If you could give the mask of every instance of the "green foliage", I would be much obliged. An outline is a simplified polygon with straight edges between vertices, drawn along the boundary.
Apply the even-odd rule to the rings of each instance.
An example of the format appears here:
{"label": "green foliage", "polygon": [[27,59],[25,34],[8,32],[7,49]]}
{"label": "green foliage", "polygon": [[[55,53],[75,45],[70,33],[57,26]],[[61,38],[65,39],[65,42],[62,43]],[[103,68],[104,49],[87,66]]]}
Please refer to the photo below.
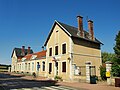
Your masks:
{"label": "green foliage", "polygon": [[55,80],[60,81],[58,80],[62,81],[62,77],[56,75],[54,78]]}
{"label": "green foliage", "polygon": [[120,32],[119,30],[118,35],[117,34],[115,39],[116,43],[113,49],[114,49],[114,51],[118,58],[120,58]]}
{"label": "green foliage", "polygon": [[100,66],[100,71],[101,79],[103,80],[107,80],[106,75],[106,68],[102,66]]}
{"label": "green foliage", "polygon": [[116,56],[115,54],[106,52],[102,52],[102,63],[105,63],[107,61],[115,61],[113,60],[117,57]]}
{"label": "green foliage", "polygon": [[111,74],[116,77],[120,77],[120,65],[114,65],[116,64],[112,65],[112,69]]}

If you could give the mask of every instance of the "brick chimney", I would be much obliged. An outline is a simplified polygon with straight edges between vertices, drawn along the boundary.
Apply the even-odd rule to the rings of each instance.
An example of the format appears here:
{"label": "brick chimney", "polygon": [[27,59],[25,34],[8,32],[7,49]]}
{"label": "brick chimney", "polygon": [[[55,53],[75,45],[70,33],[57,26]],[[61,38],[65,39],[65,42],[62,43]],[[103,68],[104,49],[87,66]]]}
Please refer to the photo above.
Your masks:
{"label": "brick chimney", "polygon": [[25,46],[22,46],[22,54],[24,57],[25,53]]}
{"label": "brick chimney", "polygon": [[93,25],[93,21],[92,20],[88,20],[88,26],[90,38],[92,40],[94,40],[94,36]]}
{"label": "brick chimney", "polygon": [[82,21],[83,17],[81,16],[77,16],[78,24],[78,31],[81,37],[84,37],[83,24],[83,19]]}
{"label": "brick chimney", "polygon": [[27,54],[30,54],[31,47],[28,47]]}

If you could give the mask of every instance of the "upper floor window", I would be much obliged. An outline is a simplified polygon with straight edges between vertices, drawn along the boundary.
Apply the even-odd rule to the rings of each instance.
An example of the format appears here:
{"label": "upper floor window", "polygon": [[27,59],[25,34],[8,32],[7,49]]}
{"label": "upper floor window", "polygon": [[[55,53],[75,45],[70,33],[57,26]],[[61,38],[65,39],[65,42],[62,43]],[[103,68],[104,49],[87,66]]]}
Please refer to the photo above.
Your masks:
{"label": "upper floor window", "polygon": [[52,48],[49,48],[49,56],[52,56]]}
{"label": "upper floor window", "polygon": [[66,43],[64,44],[62,44],[62,54],[66,54]]}
{"label": "upper floor window", "polygon": [[55,55],[58,55],[58,46],[55,46]]}

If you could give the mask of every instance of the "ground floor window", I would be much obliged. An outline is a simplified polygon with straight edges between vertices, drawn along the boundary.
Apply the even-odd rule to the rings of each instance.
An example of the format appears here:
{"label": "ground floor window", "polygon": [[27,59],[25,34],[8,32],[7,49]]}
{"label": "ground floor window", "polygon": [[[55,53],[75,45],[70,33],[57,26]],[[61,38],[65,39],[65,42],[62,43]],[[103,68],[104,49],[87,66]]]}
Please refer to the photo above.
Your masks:
{"label": "ground floor window", "polygon": [[25,63],[25,70],[27,70],[27,63]]}
{"label": "ground floor window", "polygon": [[42,62],[43,66],[42,68],[44,72],[45,70],[45,62]]}
{"label": "ground floor window", "polygon": [[49,63],[49,74],[51,74],[52,70],[52,63]]}
{"label": "ground floor window", "polygon": [[32,72],[34,69],[34,62],[32,62]]}
{"label": "ground floor window", "polygon": [[30,62],[28,65],[28,70],[30,70]]}
{"label": "ground floor window", "polygon": [[38,61],[37,63],[37,71],[39,71],[40,67],[40,65]]}
{"label": "ground floor window", "polygon": [[66,72],[66,62],[62,62],[62,72]]}

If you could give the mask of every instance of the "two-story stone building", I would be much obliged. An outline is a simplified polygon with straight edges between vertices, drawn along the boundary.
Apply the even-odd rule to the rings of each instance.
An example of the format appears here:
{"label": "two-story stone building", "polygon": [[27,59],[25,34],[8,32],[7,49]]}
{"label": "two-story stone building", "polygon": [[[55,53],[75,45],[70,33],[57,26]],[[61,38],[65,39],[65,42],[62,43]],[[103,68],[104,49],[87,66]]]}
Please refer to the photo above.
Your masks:
{"label": "two-story stone building", "polygon": [[[49,34],[46,41],[45,40],[45,44],[47,51],[46,56],[47,66],[47,70],[46,72],[48,77],[51,78],[56,76],[56,75],[60,76],[64,79],[68,80],[72,80],[78,78],[82,78],[79,76],[85,76],[86,70],[85,69],[86,63],[90,63],[92,67],[93,65],[93,71],[91,68],[91,73],[96,74],[94,75],[100,76],[100,72],[99,68],[101,64],[101,52],[100,47],[102,43],[98,40],[95,38],[93,28],[93,21],[89,20],[88,23],[89,32],[83,30],[83,17],[79,16],[77,16],[78,22],[78,28],[72,26],[56,21],[55,21]],[[83,77],[85,78],[87,77]]]}

